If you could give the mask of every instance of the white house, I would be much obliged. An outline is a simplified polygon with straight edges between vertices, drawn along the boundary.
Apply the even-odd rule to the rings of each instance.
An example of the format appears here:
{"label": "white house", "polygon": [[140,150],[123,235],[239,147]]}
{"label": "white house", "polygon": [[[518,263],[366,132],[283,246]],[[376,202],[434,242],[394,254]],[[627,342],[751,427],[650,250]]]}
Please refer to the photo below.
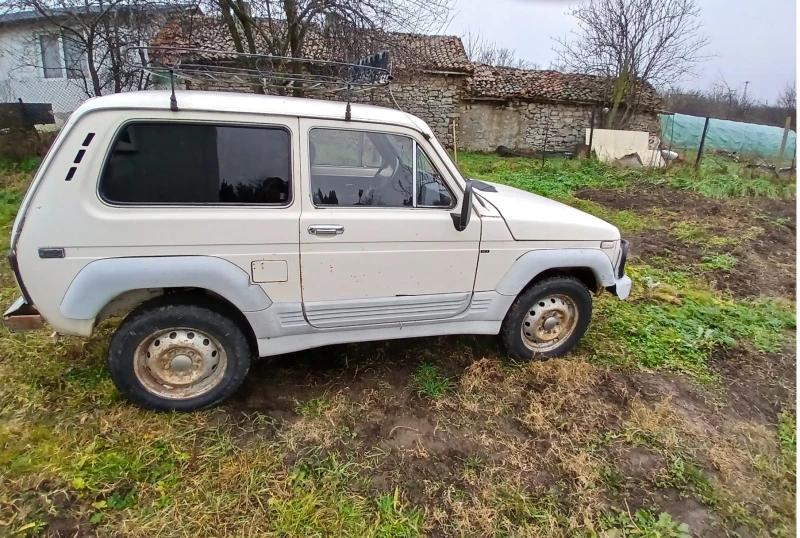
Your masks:
{"label": "white house", "polygon": [[[115,85],[111,72],[108,34],[97,39],[93,56],[97,77],[93,82],[89,67],[85,40],[74,39],[76,29],[86,35],[82,17],[87,13],[95,18],[101,7],[88,4],[81,12],[53,9],[44,14],[34,10],[0,14],[0,102],[51,103],[57,124],[63,124],[72,112],[88,98],[98,95],[141,88],[130,75],[130,69],[124,75],[125,80]],[[120,8],[108,15],[120,35],[116,43],[118,58],[124,55],[123,49],[128,46],[147,44],[170,12],[189,9],[183,5],[161,6],[148,4],[144,17],[141,10],[134,12],[129,6],[124,13]]]}

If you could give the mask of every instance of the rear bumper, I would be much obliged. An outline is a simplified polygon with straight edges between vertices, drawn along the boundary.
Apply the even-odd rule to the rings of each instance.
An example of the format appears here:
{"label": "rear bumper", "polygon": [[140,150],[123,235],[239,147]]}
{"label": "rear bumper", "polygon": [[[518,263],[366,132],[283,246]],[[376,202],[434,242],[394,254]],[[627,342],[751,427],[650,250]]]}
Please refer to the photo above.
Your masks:
{"label": "rear bumper", "polygon": [[24,297],[19,297],[5,312],[3,316],[3,323],[10,332],[24,332],[43,328],[45,324],[44,319],[38,311],[33,305],[27,303]]}

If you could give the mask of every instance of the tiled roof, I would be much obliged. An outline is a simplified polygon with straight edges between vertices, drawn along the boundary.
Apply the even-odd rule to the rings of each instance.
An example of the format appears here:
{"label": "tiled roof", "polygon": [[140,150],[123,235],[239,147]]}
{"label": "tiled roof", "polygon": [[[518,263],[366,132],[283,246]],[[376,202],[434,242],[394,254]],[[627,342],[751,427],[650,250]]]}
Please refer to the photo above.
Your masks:
{"label": "tiled roof", "polygon": [[[528,70],[475,64],[473,75],[467,78],[467,95],[472,98],[508,99],[515,98],[529,100],[551,101],[607,105],[610,101],[610,86],[609,79],[599,76],[564,73],[546,70]],[[640,94],[640,107],[647,110],[657,109],[660,105],[660,99],[656,91],[648,84]]]}
{"label": "tiled roof", "polygon": [[[101,5],[94,5],[84,6],[82,4],[76,7],[61,7],[45,8],[45,14],[37,10],[9,11],[0,13],[0,25],[64,18],[71,17],[76,17],[93,14],[98,14],[108,10],[108,8]],[[158,12],[165,13],[191,10],[197,7],[191,4],[169,4],[151,3],[141,7],[142,11],[153,13]],[[131,9],[121,5],[111,10],[119,12],[127,9]]]}
{"label": "tiled roof", "polygon": [[[387,49],[392,53],[392,70],[415,70],[444,71],[467,74],[473,71],[461,40],[457,36],[422,35],[395,33],[388,33],[378,37],[372,38],[369,53]],[[204,49],[218,51],[235,51],[234,43],[226,26],[220,18],[212,17],[173,18],[165,24],[154,40],[153,46]],[[340,58],[334,46],[318,32],[309,31],[304,41],[302,55],[307,58],[323,60],[353,60],[356,58]],[[192,61],[202,61],[211,63],[225,59],[225,55],[204,53],[192,55]],[[257,50],[268,51],[266,43],[258,31],[253,33]],[[274,23],[279,27],[283,24],[279,21]]]}

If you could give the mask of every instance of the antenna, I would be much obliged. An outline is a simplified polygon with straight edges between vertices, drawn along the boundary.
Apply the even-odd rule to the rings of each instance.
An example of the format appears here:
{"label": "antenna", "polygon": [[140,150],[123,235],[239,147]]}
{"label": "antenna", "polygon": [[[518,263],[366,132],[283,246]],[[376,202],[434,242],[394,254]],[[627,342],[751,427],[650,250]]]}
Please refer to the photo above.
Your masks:
{"label": "antenna", "polygon": [[178,107],[175,92],[175,84],[174,79],[175,79],[173,70],[170,70],[171,91],[170,102],[170,111],[178,111]]}

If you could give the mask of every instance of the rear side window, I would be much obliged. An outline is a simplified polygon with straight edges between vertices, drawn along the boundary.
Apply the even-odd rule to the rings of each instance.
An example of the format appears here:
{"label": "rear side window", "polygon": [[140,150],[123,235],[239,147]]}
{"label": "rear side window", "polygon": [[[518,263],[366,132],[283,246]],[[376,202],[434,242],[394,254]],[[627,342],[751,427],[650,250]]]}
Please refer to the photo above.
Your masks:
{"label": "rear side window", "polygon": [[251,204],[286,205],[291,201],[290,160],[290,133],[281,127],[255,127],[167,122],[128,123],[117,136],[100,182],[99,190],[101,197],[112,203],[135,204]]}

